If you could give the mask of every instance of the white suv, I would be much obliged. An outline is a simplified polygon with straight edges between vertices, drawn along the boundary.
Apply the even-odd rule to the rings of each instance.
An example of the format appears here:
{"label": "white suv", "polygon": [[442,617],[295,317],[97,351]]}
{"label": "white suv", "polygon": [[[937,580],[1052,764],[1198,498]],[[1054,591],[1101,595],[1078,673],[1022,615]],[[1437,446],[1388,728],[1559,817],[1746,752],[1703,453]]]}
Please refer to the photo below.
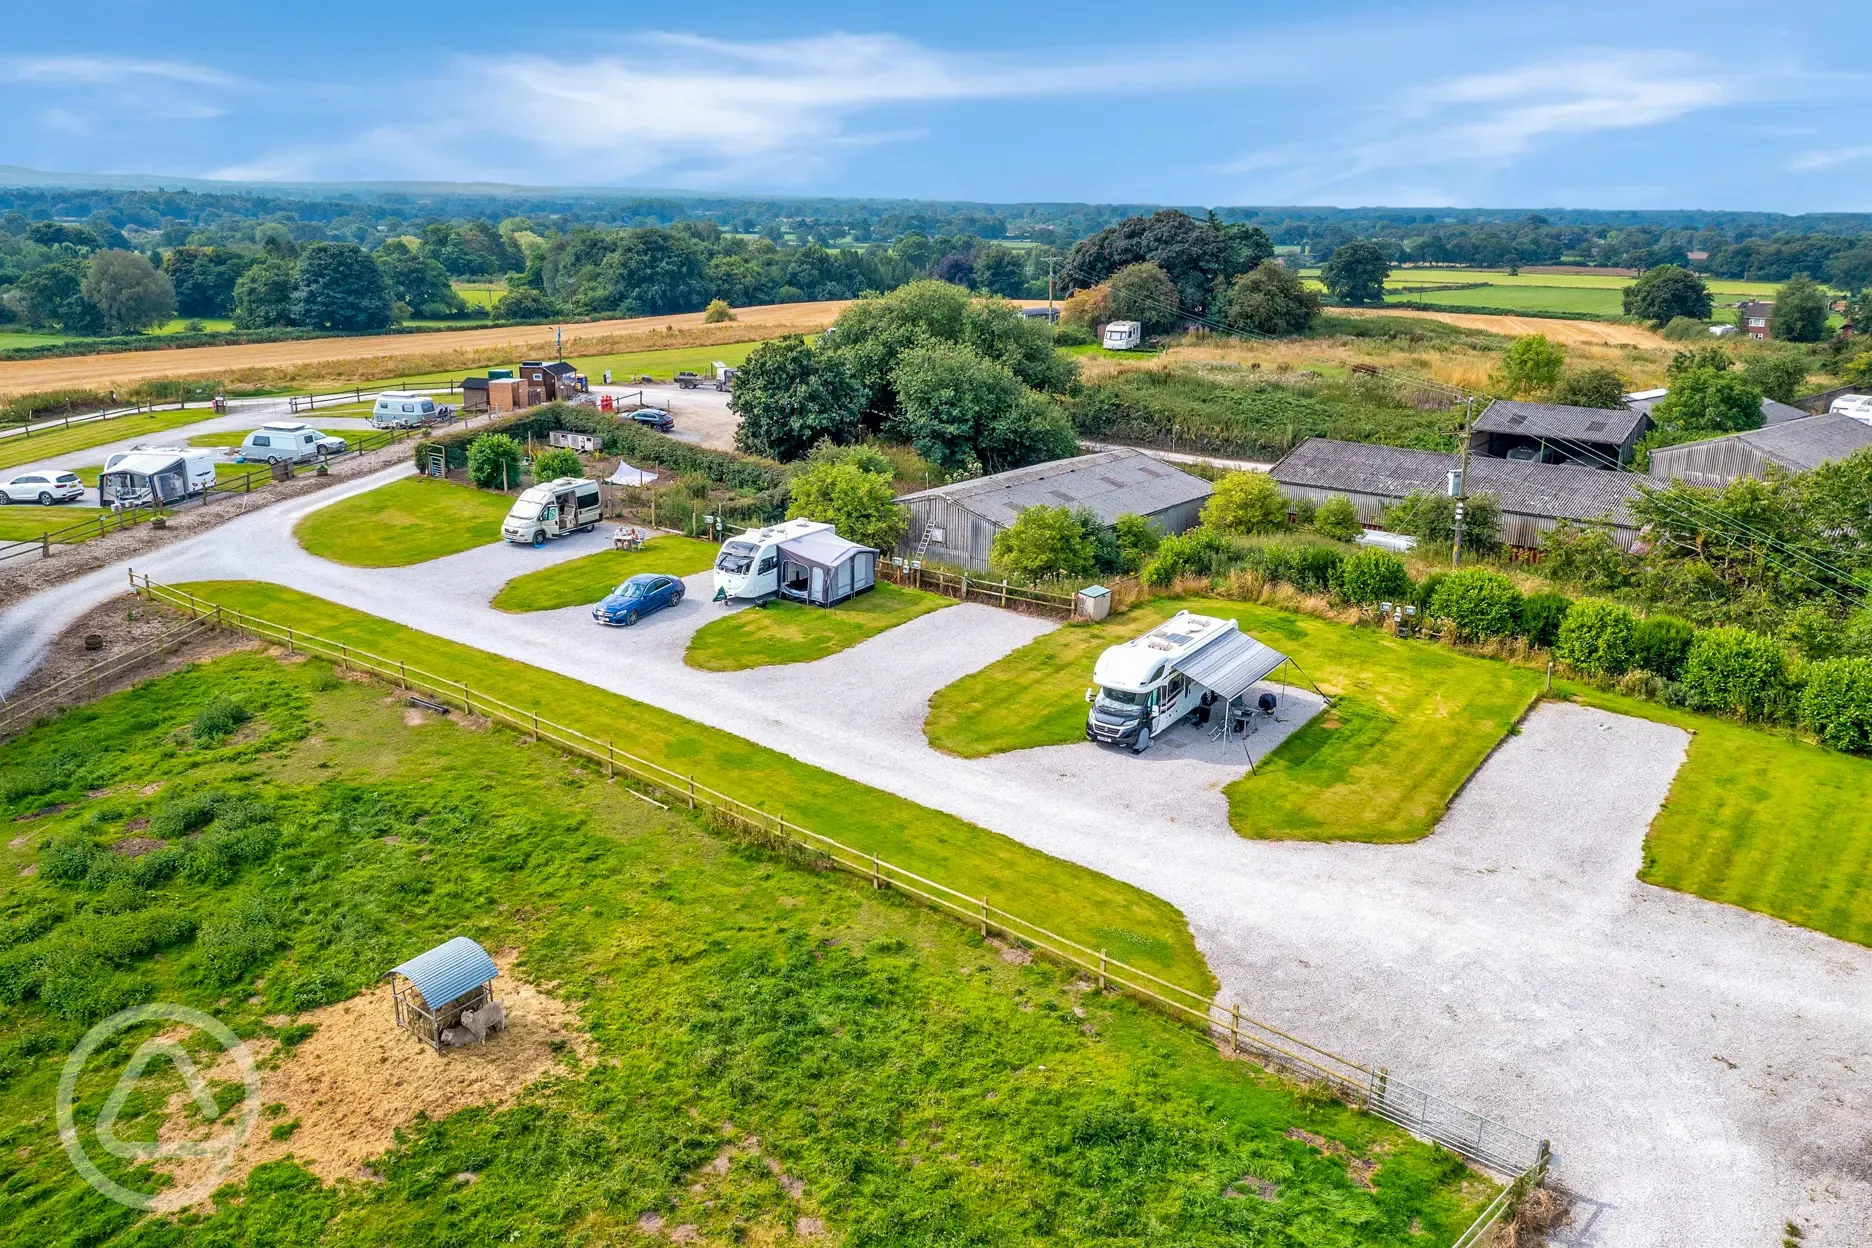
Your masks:
{"label": "white suv", "polygon": [[84,497],[85,487],[77,476],[69,472],[50,471],[25,473],[0,482],[0,504],[13,503],[38,503],[44,505],[76,501]]}

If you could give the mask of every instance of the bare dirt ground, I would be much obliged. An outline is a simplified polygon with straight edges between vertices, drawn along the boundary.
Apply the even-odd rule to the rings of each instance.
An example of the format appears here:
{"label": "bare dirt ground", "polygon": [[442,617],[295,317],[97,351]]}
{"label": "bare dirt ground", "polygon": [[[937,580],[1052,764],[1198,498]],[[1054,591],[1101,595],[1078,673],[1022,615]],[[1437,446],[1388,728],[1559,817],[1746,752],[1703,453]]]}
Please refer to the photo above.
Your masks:
{"label": "bare dirt ground", "polygon": [[1563,345],[1596,346],[1631,346],[1660,350],[1673,350],[1674,345],[1653,332],[1636,326],[1601,322],[1454,312],[1435,312],[1387,308],[1333,308],[1334,315],[1421,317],[1442,321],[1454,325],[1512,336],[1540,333]]}
{"label": "bare dirt ground", "polygon": [[[174,615],[148,606],[127,593],[91,608],[58,633],[40,665],[7,697],[15,702],[77,673],[183,626]],[[231,634],[216,632],[204,635],[96,686],[91,695],[100,697],[149,678],[252,645]],[[102,650],[86,651],[83,640],[92,633],[103,637]]]}

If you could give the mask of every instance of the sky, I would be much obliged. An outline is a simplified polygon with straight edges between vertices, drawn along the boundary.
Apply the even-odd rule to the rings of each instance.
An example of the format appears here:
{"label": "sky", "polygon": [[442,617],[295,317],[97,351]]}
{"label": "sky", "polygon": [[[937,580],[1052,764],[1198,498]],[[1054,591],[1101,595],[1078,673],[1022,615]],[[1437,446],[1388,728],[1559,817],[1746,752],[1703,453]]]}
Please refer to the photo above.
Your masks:
{"label": "sky", "polygon": [[61,5],[16,6],[0,40],[0,163],[76,173],[137,173],[259,181],[490,181],[542,186],[611,186],[747,194],[1186,204],[1872,211],[1872,5],[1582,0],[1568,5],[1334,0],[1026,3],[656,5],[565,0],[549,7],[471,0],[271,5],[217,0],[93,0],[77,22]]}

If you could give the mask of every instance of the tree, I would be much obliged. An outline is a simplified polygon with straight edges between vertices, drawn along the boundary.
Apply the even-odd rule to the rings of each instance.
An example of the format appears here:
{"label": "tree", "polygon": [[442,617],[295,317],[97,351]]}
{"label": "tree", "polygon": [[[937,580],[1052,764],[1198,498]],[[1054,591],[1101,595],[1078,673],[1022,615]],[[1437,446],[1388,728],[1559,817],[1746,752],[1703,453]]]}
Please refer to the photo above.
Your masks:
{"label": "tree", "polygon": [[1368,242],[1355,242],[1336,247],[1321,271],[1321,278],[1331,296],[1342,303],[1354,305],[1378,304],[1384,301],[1384,284],[1390,273],[1390,266],[1377,246]]}
{"label": "tree", "polygon": [[567,448],[553,447],[534,456],[532,474],[535,482],[546,482],[565,477],[576,478],[584,476],[584,467],[576,452]]}
{"label": "tree", "polygon": [[1742,377],[1760,390],[1764,397],[1783,403],[1791,403],[1797,398],[1809,371],[1806,359],[1797,351],[1776,351],[1754,354],[1743,362]]}
{"label": "tree", "polygon": [[1244,534],[1276,531],[1285,526],[1288,503],[1271,477],[1261,472],[1244,471],[1226,474],[1215,482],[1213,493],[1202,509],[1201,518],[1205,527],[1222,534]]}
{"label": "tree", "polygon": [[1024,509],[1011,525],[996,534],[991,545],[990,564],[1010,580],[1030,582],[1056,577],[1089,576],[1095,569],[1095,545],[1069,507],[1036,505]]}
{"label": "tree", "polygon": [[520,444],[508,434],[493,433],[483,435],[473,440],[468,447],[468,473],[471,483],[480,488],[505,490],[520,485],[522,469],[522,453]]}
{"label": "tree", "polygon": [[380,270],[371,257],[355,244],[319,242],[304,246],[297,265],[292,302],[292,320],[297,325],[337,331],[366,331],[382,329],[391,324],[392,300]]}
{"label": "tree", "polygon": [[558,303],[541,291],[522,286],[508,289],[495,303],[492,310],[493,319],[500,321],[534,321],[550,319],[562,315],[563,310]]}
{"label": "tree", "polygon": [[1706,368],[1694,368],[1673,378],[1669,394],[1652,408],[1652,420],[1659,431],[1675,434],[1721,434],[1761,428],[1764,422],[1761,391],[1744,378],[1731,372],[1719,372]]}
{"label": "tree", "polygon": [[246,270],[237,281],[234,288],[233,321],[236,329],[256,329],[292,325],[292,299],[296,283],[295,268],[292,261],[273,259],[260,262]]}
{"label": "tree", "polygon": [[717,298],[710,301],[704,311],[703,323],[708,324],[730,322],[736,319],[733,311],[727,300]]}
{"label": "tree", "polygon": [[1024,293],[1027,280],[1026,270],[1018,253],[1005,246],[991,245],[983,248],[976,261],[974,272],[974,284],[977,289],[990,294],[1016,299]]}
{"label": "tree", "polygon": [[1129,574],[1136,574],[1145,562],[1159,547],[1162,535],[1153,521],[1134,513],[1124,513],[1114,519],[1111,530],[1118,557],[1119,571]]}
{"label": "tree", "polygon": [[1797,274],[1778,288],[1770,315],[1770,334],[1775,340],[1791,342],[1818,342],[1824,337],[1829,310],[1826,297],[1812,279],[1803,274]]}
{"label": "tree", "polygon": [[409,307],[415,314],[428,317],[440,317],[459,313],[464,307],[462,299],[454,290],[448,273],[439,261],[420,255],[403,240],[393,239],[381,245],[373,257],[392,299]]}
{"label": "tree", "polygon": [[223,317],[231,315],[234,307],[234,289],[240,277],[258,262],[255,258],[225,247],[184,247],[172,248],[164,258],[164,268],[174,284],[177,313],[185,317]]}
{"label": "tree", "polygon": [[1054,406],[1023,386],[1010,369],[958,343],[933,343],[901,353],[890,380],[901,409],[885,427],[890,436],[911,444],[919,454],[953,472],[977,467],[992,472],[1077,453],[1077,442],[1070,425]]}
{"label": "tree", "polygon": [[1316,530],[1324,536],[1346,542],[1354,541],[1364,530],[1359,520],[1356,506],[1349,497],[1335,494],[1316,509],[1313,523]]}
{"label": "tree", "polygon": [[86,273],[84,261],[74,258],[64,258],[43,264],[24,275],[17,283],[17,287],[24,297],[24,313],[27,323],[35,328],[62,320],[66,309],[76,301],[83,302],[81,289]]}
{"label": "tree", "polygon": [[858,436],[864,396],[841,352],[809,346],[801,335],[790,335],[756,346],[737,372],[728,406],[742,421],[736,433],[736,447],[744,452],[789,462],[807,453],[821,438],[846,443]]}
{"label": "tree", "polygon": [[1174,208],[1145,216],[1133,216],[1074,245],[1060,273],[1070,288],[1081,288],[1102,284],[1128,265],[1144,262],[1158,264],[1178,290],[1176,304],[1194,314],[1207,311],[1211,297],[1224,291],[1235,276],[1252,268],[1273,254],[1272,244],[1259,227],[1223,223],[1213,216],[1201,222]]}
{"label": "tree", "polygon": [[1299,276],[1274,260],[1263,261],[1251,271],[1236,278],[1229,290],[1227,305],[1227,324],[1233,329],[1271,336],[1288,336],[1305,334],[1319,314],[1320,301]]}
{"label": "tree", "polygon": [[932,270],[932,275],[937,281],[967,288],[974,280],[974,260],[967,252],[949,253],[938,260]]}
{"label": "tree", "polygon": [[851,460],[819,464],[791,479],[788,518],[804,518],[833,524],[841,537],[888,553],[904,535],[908,522],[906,512],[895,503],[890,475],[868,471]]}
{"label": "tree", "polygon": [[1180,321],[1179,292],[1167,273],[1157,264],[1147,261],[1127,266],[1113,274],[1109,282],[1108,303],[1112,319],[1139,321],[1147,333],[1161,333],[1175,328]]}
{"label": "tree", "polygon": [[1663,264],[1647,270],[1632,284],[1624,289],[1622,303],[1624,314],[1662,326],[1678,316],[1707,321],[1713,308],[1713,300],[1707,287],[1700,277],[1679,265]]}
{"label": "tree", "polygon": [[[1455,530],[1455,499],[1442,491],[1414,491],[1386,510],[1380,518],[1387,529],[1416,537],[1421,542],[1446,548],[1452,546]],[[1489,494],[1472,494],[1465,497],[1462,527],[1462,550],[1473,555],[1487,555],[1500,550],[1500,508],[1497,500]]]}
{"label": "tree", "polygon": [[1598,365],[1566,371],[1552,395],[1552,401],[1558,405],[1614,410],[1625,408],[1626,381],[1615,369],[1608,366]]}
{"label": "tree", "polygon": [[167,275],[156,270],[145,256],[131,251],[112,250],[94,252],[89,259],[81,291],[84,298],[98,309],[111,332],[123,334],[137,333],[167,321],[175,312],[175,295],[173,283]]}
{"label": "tree", "polygon": [[1516,338],[1505,351],[1498,367],[1490,379],[1492,384],[1513,398],[1548,391],[1558,386],[1565,364],[1565,351],[1543,334],[1532,334]]}
{"label": "tree", "polygon": [[1059,317],[1061,325],[1074,325],[1090,328],[1113,319],[1110,309],[1109,284],[1101,284],[1076,291],[1061,304]]}
{"label": "tree", "polygon": [[1854,248],[1834,255],[1828,265],[1828,274],[1831,284],[1855,294],[1872,284],[1872,245],[1862,242]]}

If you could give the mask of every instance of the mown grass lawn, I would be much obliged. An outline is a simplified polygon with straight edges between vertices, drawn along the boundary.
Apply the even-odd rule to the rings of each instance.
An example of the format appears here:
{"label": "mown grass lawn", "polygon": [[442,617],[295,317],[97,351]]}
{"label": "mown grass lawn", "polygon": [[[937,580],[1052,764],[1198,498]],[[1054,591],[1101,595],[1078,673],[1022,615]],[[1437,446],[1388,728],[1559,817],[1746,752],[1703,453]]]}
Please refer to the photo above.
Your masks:
{"label": "mown grass lawn", "polygon": [[[1439,1149],[1217,1053],[1204,1037],[1042,963],[1013,965],[969,928],[857,881],[723,835],[682,811],[660,811],[520,735],[438,721],[412,725],[382,685],[345,682],[318,660],[290,664],[247,652],[153,681],[47,724],[0,749],[0,816],[21,832],[0,853],[0,910],[9,916],[8,1008],[0,1014],[0,1132],[8,1162],[0,1209],[12,1245],[229,1245],[648,1242],[638,1219],[654,1213],[673,1241],[791,1243],[802,1216],[821,1220],[827,1244],[1283,1244],[1303,1248],[1445,1248],[1496,1190]],[[158,999],[209,1011],[247,1040],[313,1035],[262,1060],[288,1074],[353,1024],[332,1006],[371,988],[385,968],[456,934],[520,956],[496,987],[527,979],[575,1004],[591,1060],[568,1059],[511,1106],[478,1106],[408,1124],[363,1180],[323,1183],[293,1158],[263,1165],[184,1217],[151,1219],[92,1192],[68,1161],[50,1110],[67,1051],[92,1022],[129,1003]],[[100,1049],[76,1086],[78,1139],[95,1144],[95,1120],[150,1026]],[[153,1139],[181,1082],[169,1062],[153,1063],[118,1122],[125,1139]],[[198,738],[195,719],[217,697],[252,715],[234,739]],[[283,1112],[356,1113],[354,1084],[333,1084]],[[155,1190],[152,1175],[91,1146],[106,1172],[140,1192]],[[385,1101],[422,1057],[394,1051],[378,1064]],[[136,858],[112,850],[131,835],[155,842]]]}
{"label": "mown grass lawn", "polygon": [[1595,286],[1555,286],[1491,285],[1472,289],[1399,293],[1395,300],[1458,310],[1468,307],[1607,316],[1623,315],[1622,293],[1619,289]]}
{"label": "mown grass lawn", "polygon": [[[34,504],[14,504],[0,507],[0,541],[21,541],[37,539],[49,532],[55,532],[86,522],[95,525],[101,515],[110,514],[104,509],[88,506],[62,505],[45,507]],[[56,540],[67,542],[86,539],[97,535],[95,527],[91,532],[65,536]]]}
{"label": "mown grass lawn", "polygon": [[282,587],[244,581],[199,583],[185,587],[198,597],[447,677],[573,728],[809,828],[1019,914],[1032,914],[1062,934],[1196,990],[1208,992],[1212,979],[1179,911],[1157,897],[939,812],[804,764],[738,737],[578,681],[420,632]]}
{"label": "mown grass lawn", "polygon": [[201,408],[190,410],[171,410],[92,421],[70,427],[36,433],[28,437],[10,435],[0,439],[0,469],[51,459],[108,443],[134,438],[143,438],[211,418],[213,413]]}
{"label": "mown grass lawn", "polygon": [[685,654],[685,664],[714,672],[811,661],[837,653],[903,623],[952,604],[952,600],[918,590],[880,583],[872,590],[830,608],[776,601],[762,607],[746,609],[705,625],[693,635]]}
{"label": "mown grass lawn", "polygon": [[1232,826],[1243,836],[1272,839],[1396,842],[1418,839],[1432,830],[1456,791],[1537,696],[1542,678],[1526,669],[1267,607],[1220,600],[1156,600],[1098,625],[1065,625],[934,694],[924,730],[932,746],[968,757],[1084,740],[1084,696],[1098,654],[1111,645],[1143,633],[1181,608],[1239,621],[1243,629],[1289,656],[1334,699],[1334,706],[1290,737],[1251,774],[1226,787]]}
{"label": "mown grass lawn", "polygon": [[1648,833],[1639,878],[1645,882],[1760,912],[1846,940],[1872,946],[1872,760],[1834,752],[1775,732],[1626,697],[1574,683],[1556,681],[1555,691],[1605,710],[1678,726],[1693,732],[1685,761]]}
{"label": "mown grass lawn", "polygon": [[509,496],[456,483],[417,477],[403,479],[351,497],[311,513],[294,528],[295,537],[307,552],[348,566],[375,567],[409,566],[500,540],[500,525],[514,501]]}
{"label": "mown grass lawn", "polygon": [[718,545],[678,535],[666,535],[653,538],[637,551],[607,550],[572,559],[508,580],[491,602],[496,609],[512,612],[532,612],[597,603],[625,579],[640,573],[657,573],[684,577],[711,567],[719,549]]}

